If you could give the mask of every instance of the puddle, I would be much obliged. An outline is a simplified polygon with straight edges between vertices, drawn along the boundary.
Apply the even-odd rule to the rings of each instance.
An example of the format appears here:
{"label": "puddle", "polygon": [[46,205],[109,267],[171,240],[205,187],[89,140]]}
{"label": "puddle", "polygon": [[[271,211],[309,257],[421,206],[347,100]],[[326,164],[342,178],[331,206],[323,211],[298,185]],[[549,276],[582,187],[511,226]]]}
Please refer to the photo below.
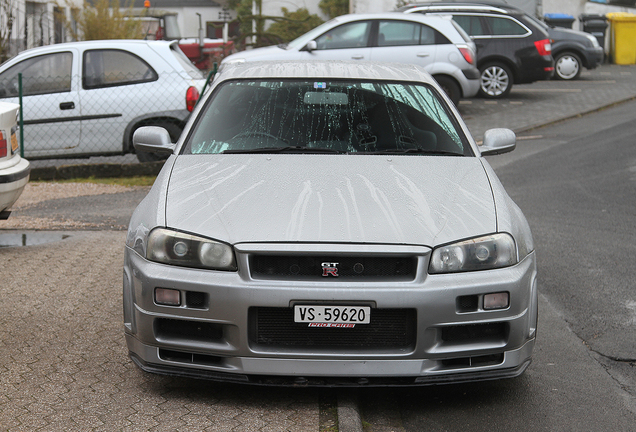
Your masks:
{"label": "puddle", "polygon": [[59,232],[18,232],[4,233],[0,232],[0,247],[14,247],[38,245],[60,241],[71,237],[70,234]]}

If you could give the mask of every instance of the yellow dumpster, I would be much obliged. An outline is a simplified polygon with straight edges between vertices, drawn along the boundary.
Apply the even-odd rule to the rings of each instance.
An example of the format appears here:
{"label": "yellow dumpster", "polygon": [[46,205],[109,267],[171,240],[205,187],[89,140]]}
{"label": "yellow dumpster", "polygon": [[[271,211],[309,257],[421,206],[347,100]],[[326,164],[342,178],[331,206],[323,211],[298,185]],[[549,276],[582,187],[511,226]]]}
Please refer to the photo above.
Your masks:
{"label": "yellow dumpster", "polygon": [[613,63],[621,65],[636,64],[636,14],[621,12],[614,12],[606,15],[611,25],[610,48],[610,54]]}

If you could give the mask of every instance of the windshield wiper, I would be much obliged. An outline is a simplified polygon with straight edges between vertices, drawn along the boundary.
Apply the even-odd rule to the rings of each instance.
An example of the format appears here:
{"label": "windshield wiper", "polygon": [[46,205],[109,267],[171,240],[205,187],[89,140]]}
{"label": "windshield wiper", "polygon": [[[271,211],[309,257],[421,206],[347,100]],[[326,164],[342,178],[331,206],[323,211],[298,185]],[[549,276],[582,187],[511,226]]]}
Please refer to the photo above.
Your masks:
{"label": "windshield wiper", "polygon": [[282,147],[266,147],[251,149],[229,149],[222,152],[224,154],[239,154],[262,153],[318,153],[341,154],[347,153],[346,152],[333,149],[296,146],[286,146]]}
{"label": "windshield wiper", "polygon": [[465,156],[459,153],[441,150],[434,150],[418,148],[410,148],[406,149],[402,148],[393,148],[391,149],[384,149],[379,151],[367,152],[365,154],[379,155],[390,154],[415,154],[430,155],[453,156]]}

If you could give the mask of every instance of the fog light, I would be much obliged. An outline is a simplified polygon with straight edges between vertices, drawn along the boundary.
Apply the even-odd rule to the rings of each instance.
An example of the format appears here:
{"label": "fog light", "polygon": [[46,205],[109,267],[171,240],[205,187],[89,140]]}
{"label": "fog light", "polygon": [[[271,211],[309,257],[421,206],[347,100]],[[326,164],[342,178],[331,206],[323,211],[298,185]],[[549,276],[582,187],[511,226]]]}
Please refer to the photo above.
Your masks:
{"label": "fog light", "polygon": [[509,305],[509,293],[505,292],[497,293],[488,294],[484,295],[484,304],[483,306],[484,310],[503,309],[507,308]]}
{"label": "fog light", "polygon": [[178,306],[181,304],[180,299],[180,290],[161,288],[155,288],[155,301],[157,304],[174,306]]}

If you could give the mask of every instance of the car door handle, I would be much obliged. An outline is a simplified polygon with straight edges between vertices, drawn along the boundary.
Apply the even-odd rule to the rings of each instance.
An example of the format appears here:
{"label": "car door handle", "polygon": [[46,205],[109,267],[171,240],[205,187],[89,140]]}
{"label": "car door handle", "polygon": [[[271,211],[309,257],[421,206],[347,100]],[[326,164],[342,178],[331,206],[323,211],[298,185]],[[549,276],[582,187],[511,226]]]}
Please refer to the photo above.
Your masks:
{"label": "car door handle", "polygon": [[426,57],[430,56],[430,53],[418,53],[417,56],[420,57]]}
{"label": "car door handle", "polygon": [[364,55],[358,54],[356,55],[352,55],[351,59],[363,59],[364,57]]}
{"label": "car door handle", "polygon": [[59,104],[59,106],[61,110],[70,110],[75,108],[75,106],[74,102],[64,102]]}

